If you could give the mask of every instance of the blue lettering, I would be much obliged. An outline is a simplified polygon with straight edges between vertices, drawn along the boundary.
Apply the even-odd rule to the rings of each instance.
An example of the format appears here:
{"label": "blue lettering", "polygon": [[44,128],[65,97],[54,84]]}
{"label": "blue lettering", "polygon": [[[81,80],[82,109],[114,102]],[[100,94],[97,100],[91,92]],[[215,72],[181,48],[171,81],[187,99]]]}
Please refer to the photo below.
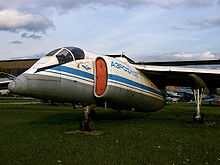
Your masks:
{"label": "blue lettering", "polygon": [[129,68],[127,72],[130,74],[132,73],[132,70],[130,69]]}
{"label": "blue lettering", "polygon": [[129,73],[127,74],[131,74],[136,77],[138,76],[138,73],[127,67],[119,63],[112,61],[111,62],[111,67],[114,67],[120,70],[122,69],[123,71]]}
{"label": "blue lettering", "polygon": [[114,66],[115,68],[115,65],[113,61],[111,61],[111,67]]}

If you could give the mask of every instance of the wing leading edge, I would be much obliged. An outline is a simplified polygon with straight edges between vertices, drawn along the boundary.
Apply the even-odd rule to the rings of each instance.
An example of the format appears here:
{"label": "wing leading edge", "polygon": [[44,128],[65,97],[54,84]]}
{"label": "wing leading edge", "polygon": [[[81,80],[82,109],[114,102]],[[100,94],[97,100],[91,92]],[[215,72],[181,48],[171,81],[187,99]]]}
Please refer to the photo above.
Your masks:
{"label": "wing leading edge", "polygon": [[220,63],[220,59],[218,60],[201,60],[197,61],[199,60],[195,61],[176,61],[160,62],[139,62],[133,64],[142,65],[149,65],[164,66],[179,66],[194,65],[219,65]]}
{"label": "wing leading edge", "polygon": [[220,87],[220,70],[214,69],[208,69],[192,68],[184,67],[164,66],[146,65],[142,64],[136,64],[132,65],[137,69],[140,70],[150,79],[157,85],[160,87],[161,86],[189,86],[190,80],[190,75],[194,75],[202,79],[198,81],[204,81],[204,82],[208,88],[216,88]]}

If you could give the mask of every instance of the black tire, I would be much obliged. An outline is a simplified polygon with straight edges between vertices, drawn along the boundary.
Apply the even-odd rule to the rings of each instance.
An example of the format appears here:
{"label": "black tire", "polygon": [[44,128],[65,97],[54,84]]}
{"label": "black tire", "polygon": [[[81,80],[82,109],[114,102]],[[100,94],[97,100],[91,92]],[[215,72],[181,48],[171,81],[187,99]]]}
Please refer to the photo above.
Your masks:
{"label": "black tire", "polygon": [[94,121],[96,117],[96,114],[95,109],[94,111],[93,109],[89,111],[88,118],[85,117],[85,113],[83,113],[83,114],[80,125],[82,131],[90,131],[94,129],[95,128],[95,124]]}
{"label": "black tire", "polygon": [[90,131],[90,120],[89,122],[90,118],[87,122],[86,120],[83,116],[81,123],[81,130],[84,131]]}
{"label": "black tire", "polygon": [[91,111],[90,109],[89,116],[89,118],[90,116],[92,120],[95,120],[96,118],[96,111],[92,109]]}

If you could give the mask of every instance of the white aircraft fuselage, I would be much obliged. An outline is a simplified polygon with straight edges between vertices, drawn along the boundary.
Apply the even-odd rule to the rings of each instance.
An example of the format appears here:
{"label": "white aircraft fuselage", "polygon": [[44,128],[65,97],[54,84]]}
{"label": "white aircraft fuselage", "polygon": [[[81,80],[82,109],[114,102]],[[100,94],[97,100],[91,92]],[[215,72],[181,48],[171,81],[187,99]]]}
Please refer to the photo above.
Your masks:
{"label": "white aircraft fuselage", "polygon": [[99,56],[75,47],[68,47],[64,48],[58,49],[47,54],[38,61],[29,69],[9,84],[9,88],[12,93],[43,99],[60,101],[74,103],[80,103],[83,105],[88,105],[95,104],[98,106],[104,106],[104,102],[109,107],[118,109],[132,110],[145,112],[160,110],[165,104],[165,102],[161,92],[154,83],[149,80],[143,73],[132,66],[126,58],[121,57],[115,58],[107,56]]}

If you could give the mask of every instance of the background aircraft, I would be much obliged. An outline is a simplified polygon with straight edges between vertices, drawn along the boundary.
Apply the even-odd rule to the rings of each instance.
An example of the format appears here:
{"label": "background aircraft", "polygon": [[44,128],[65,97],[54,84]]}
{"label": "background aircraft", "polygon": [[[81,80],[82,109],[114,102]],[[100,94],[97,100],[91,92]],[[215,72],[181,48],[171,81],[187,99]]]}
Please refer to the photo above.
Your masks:
{"label": "background aircraft", "polygon": [[160,110],[165,104],[166,86],[189,86],[193,89],[197,105],[197,112],[194,116],[194,121],[202,122],[202,117],[200,113],[201,97],[202,93],[211,94],[219,94],[220,80],[220,70],[179,67],[176,66],[195,64],[219,64],[219,60],[206,61],[202,61],[158,63],[144,63],[142,62],[136,63],[124,55],[110,55],[102,56],[96,55],[76,47],[65,47],[54,50],[47,54],[34,64],[31,68],[16,78],[9,84],[9,88],[12,93],[37,98],[69,102],[74,104],[81,103],[85,108],[81,125],[83,130],[90,130],[90,122],[93,118],[95,114],[94,105],[98,106],[111,107],[115,109],[120,109],[133,110],[141,112],[150,112]]}

